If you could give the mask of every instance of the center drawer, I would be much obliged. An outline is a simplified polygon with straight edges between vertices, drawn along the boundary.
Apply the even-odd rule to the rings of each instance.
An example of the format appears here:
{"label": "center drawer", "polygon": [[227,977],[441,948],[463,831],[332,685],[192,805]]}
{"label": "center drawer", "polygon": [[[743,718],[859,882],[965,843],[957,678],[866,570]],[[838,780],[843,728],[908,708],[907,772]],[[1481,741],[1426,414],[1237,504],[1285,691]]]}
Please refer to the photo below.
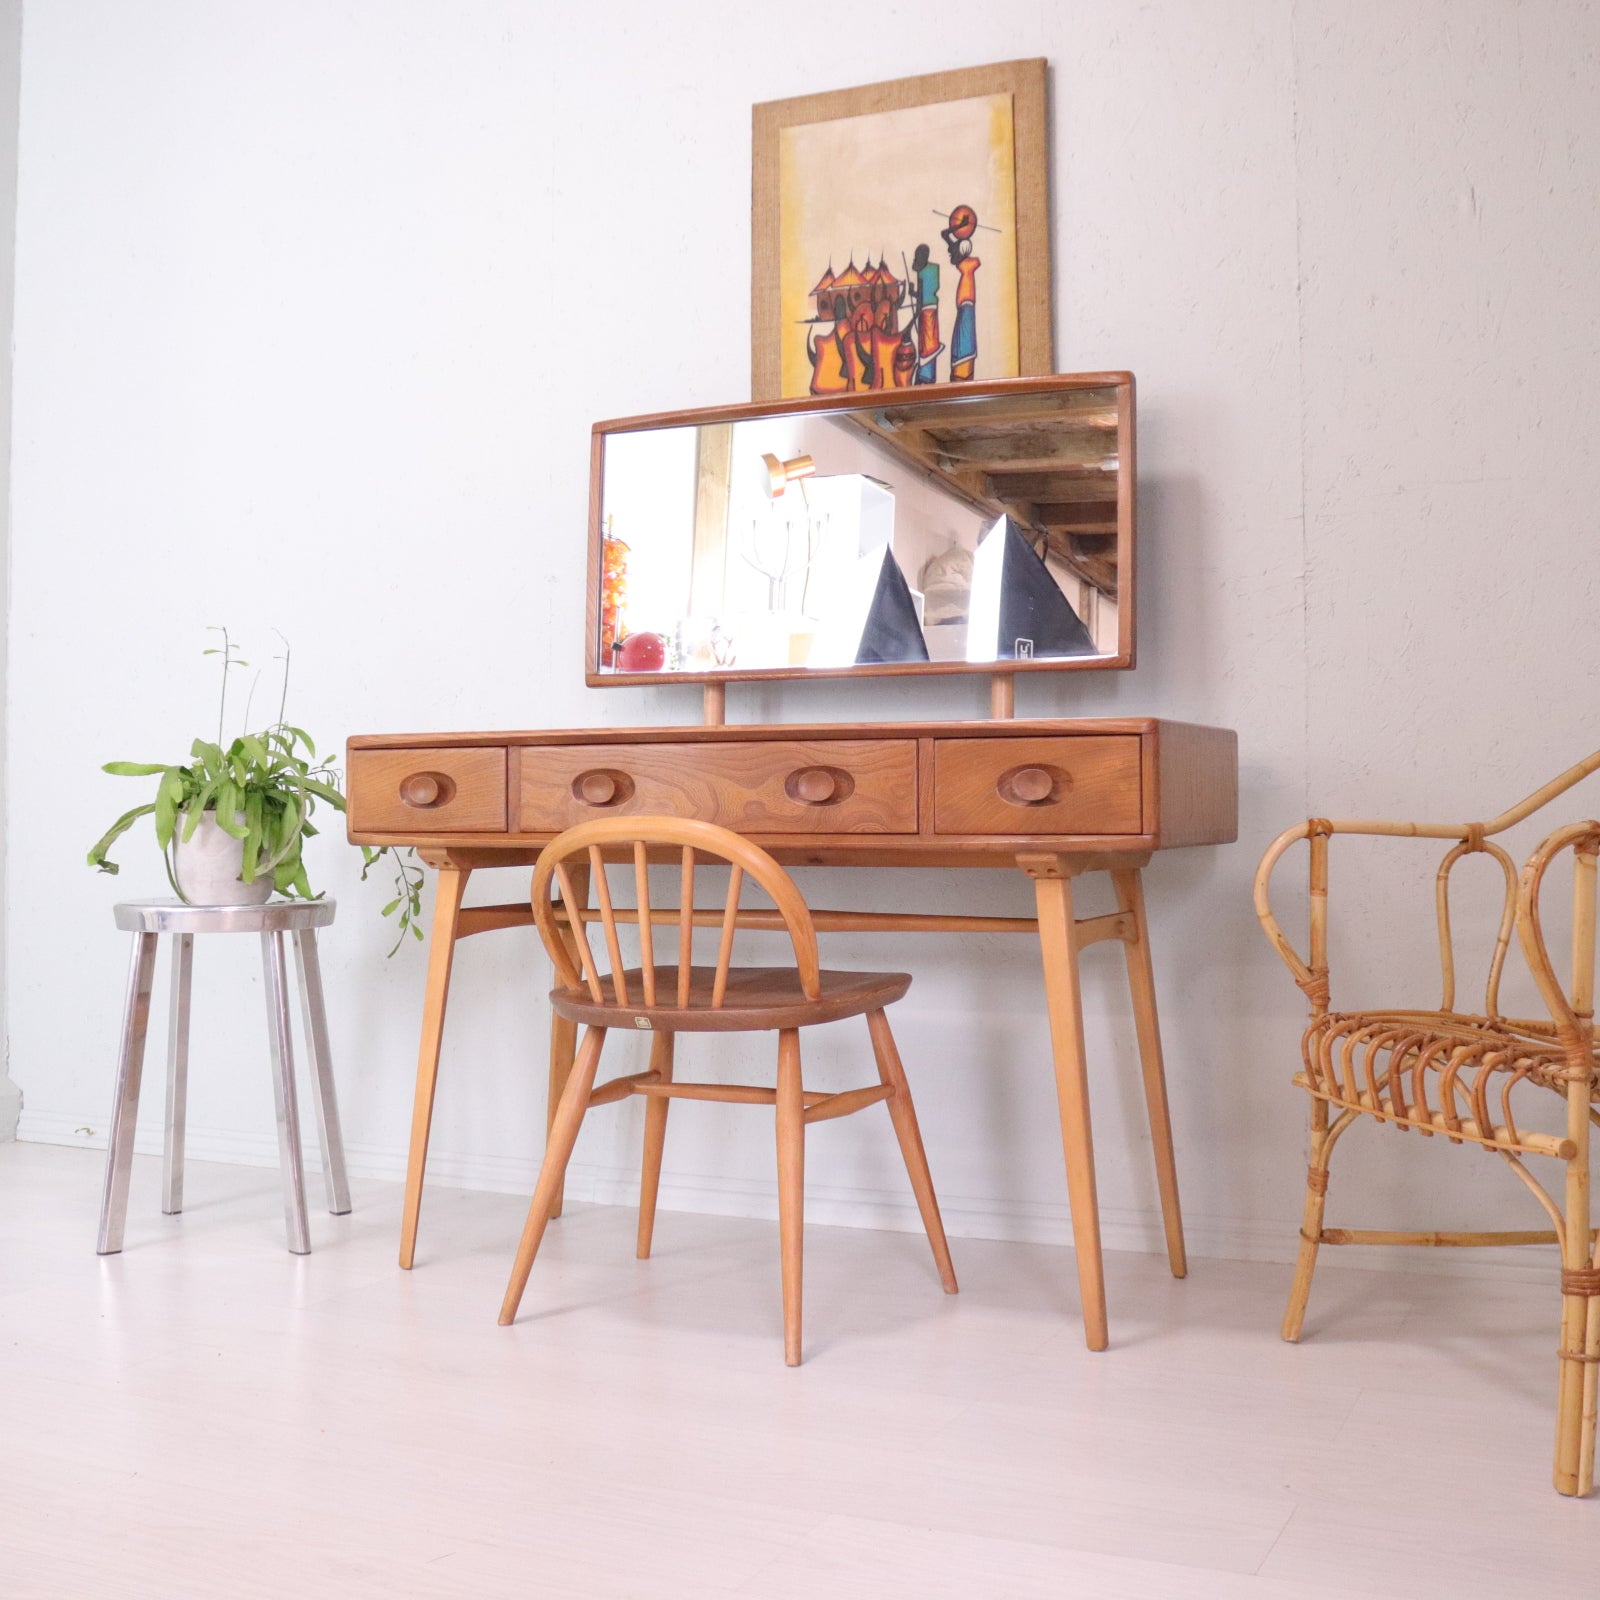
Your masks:
{"label": "center drawer", "polygon": [[721,742],[521,747],[517,831],[524,833],[552,832],[597,817],[660,814],[709,822],[750,834],[914,834],[917,829],[916,744],[910,739]]}

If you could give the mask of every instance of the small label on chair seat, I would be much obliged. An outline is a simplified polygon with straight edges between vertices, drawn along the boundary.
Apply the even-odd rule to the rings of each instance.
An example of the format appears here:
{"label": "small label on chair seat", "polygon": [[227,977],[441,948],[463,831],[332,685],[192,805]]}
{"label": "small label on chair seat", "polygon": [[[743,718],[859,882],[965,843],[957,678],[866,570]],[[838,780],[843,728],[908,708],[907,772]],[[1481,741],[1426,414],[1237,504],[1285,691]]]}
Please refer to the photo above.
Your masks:
{"label": "small label on chair seat", "polygon": [[637,1029],[651,1030],[653,1026],[651,1019],[643,1016],[636,1016],[634,1020]]}

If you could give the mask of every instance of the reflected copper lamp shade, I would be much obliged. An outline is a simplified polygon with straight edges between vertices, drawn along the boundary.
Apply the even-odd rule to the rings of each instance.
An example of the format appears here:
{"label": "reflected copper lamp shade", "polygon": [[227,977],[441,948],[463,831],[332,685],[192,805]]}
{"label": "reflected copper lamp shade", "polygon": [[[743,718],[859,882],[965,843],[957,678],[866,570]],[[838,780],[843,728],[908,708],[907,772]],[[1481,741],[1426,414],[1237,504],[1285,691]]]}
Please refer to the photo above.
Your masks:
{"label": "reflected copper lamp shade", "polygon": [[781,499],[789,483],[802,480],[815,474],[816,466],[814,459],[808,454],[801,454],[787,460],[781,460],[773,453],[765,452],[761,455],[762,479],[764,491],[770,500]]}

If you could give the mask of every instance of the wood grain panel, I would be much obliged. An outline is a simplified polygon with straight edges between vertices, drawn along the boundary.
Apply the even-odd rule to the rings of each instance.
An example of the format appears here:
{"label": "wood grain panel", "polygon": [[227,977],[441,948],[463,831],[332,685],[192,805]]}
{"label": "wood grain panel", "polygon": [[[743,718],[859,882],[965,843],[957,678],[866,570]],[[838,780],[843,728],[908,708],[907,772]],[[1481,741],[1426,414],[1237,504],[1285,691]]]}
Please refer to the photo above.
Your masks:
{"label": "wood grain panel", "polygon": [[1133,736],[934,740],[934,833],[956,835],[1139,834],[1142,822],[1140,740]]}
{"label": "wood grain panel", "polygon": [[348,827],[351,832],[469,833],[503,833],[507,827],[507,750],[503,748],[422,748],[399,750],[350,750],[348,754]]}
{"label": "wood grain panel", "polygon": [[518,828],[524,833],[554,831],[598,817],[661,814],[712,822],[758,838],[766,834],[914,834],[917,829],[916,746],[913,739],[885,741],[857,740],[764,741],[736,744],[711,743],[586,745],[528,748],[520,751]]}
{"label": "wood grain panel", "polygon": [[1152,825],[1164,847],[1234,842],[1238,834],[1238,765],[1237,736],[1233,731],[1180,723],[1162,723],[1154,745],[1155,785],[1160,813]]}

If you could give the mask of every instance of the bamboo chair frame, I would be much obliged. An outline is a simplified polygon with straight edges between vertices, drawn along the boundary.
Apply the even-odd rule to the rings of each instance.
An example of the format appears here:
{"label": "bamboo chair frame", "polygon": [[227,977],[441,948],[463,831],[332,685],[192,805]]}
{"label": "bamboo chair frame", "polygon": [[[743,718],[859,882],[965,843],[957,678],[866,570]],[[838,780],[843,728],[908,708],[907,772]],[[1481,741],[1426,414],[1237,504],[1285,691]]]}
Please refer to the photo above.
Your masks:
{"label": "bamboo chair frame", "polygon": [[[1600,1392],[1600,1250],[1591,1209],[1591,1126],[1600,1122],[1600,1079],[1595,1036],[1596,864],[1600,854],[1600,820],[1558,827],[1536,847],[1521,870],[1491,838],[1530,817],[1600,768],[1599,750],[1498,816],[1483,823],[1449,824],[1313,818],[1285,831],[1268,847],[1255,876],[1255,908],[1264,930],[1310,1003],[1311,1017],[1302,1041],[1303,1068],[1294,1081],[1311,1095],[1309,1160],[1300,1247],[1281,1334],[1292,1343],[1300,1337],[1320,1245],[1405,1244],[1452,1246],[1555,1243],[1560,1247],[1561,1313],[1553,1484],[1564,1495],[1588,1495],[1594,1487],[1597,1397]],[[1435,1009],[1338,1012],[1331,1009],[1328,951],[1329,840],[1339,834],[1452,840],[1435,879],[1443,999]],[[1469,1233],[1329,1229],[1323,1224],[1331,1151],[1348,1128],[1363,1115],[1390,1126],[1496,1152],[1530,1191],[1553,1224],[1549,1230]],[[1504,872],[1506,887],[1481,1013],[1458,1011],[1448,885],[1455,866],[1470,853],[1491,855]],[[1307,955],[1300,956],[1272,913],[1268,894],[1273,871],[1287,851],[1304,839],[1309,845],[1310,906]],[[1567,850],[1573,854],[1573,927],[1570,979],[1565,989],[1551,960],[1541,923],[1541,892],[1552,865]],[[1529,1019],[1505,1017],[1499,1010],[1499,985],[1514,931],[1549,1016]],[[1544,1134],[1519,1125],[1511,1105],[1531,1087],[1553,1092],[1566,1102],[1564,1134]],[[1532,1174],[1524,1157],[1560,1160],[1565,1170],[1559,1198]]]}
{"label": "bamboo chair frame", "polygon": [[[770,855],[736,833],[704,822],[663,817],[604,818],[568,829],[541,851],[530,888],[534,920],[559,979],[550,999],[557,1014],[586,1027],[553,1119],[547,1149],[498,1320],[513,1322],[548,1220],[558,1210],[564,1173],[586,1111],[636,1094],[648,1098],[636,1254],[650,1255],[668,1108],[674,1098],[773,1106],[775,1113],[786,1364],[800,1365],[804,1144],[806,1126],[886,1104],[944,1290],[955,1294],[957,1285],[910,1093],[885,1011],[910,985],[905,973],[836,973],[821,969],[816,931],[809,908],[791,877]],[[673,1075],[677,1032],[778,1031],[776,1086],[685,1082]],[[860,1014],[866,1018],[879,1078],[875,1085],[831,1093],[807,1091],[801,1080],[800,1028]],[[741,894],[748,879],[770,896],[792,947],[794,970],[732,966]],[[649,1067],[594,1086],[605,1035],[613,1025],[652,1032]],[[720,915],[709,918],[695,907],[696,866],[703,859],[728,863],[731,874]],[[669,849],[679,868],[677,907],[665,911],[652,904],[648,867]],[[607,855],[632,867],[635,907],[616,906],[607,877]],[[710,921],[719,929],[716,963],[711,969],[693,966],[694,930]],[[631,924],[638,934],[640,966],[626,969],[618,930]],[[665,963],[655,933],[659,926],[676,926],[675,962]],[[598,921],[610,970],[603,973],[587,932]],[[587,905],[591,884],[599,906]]]}

